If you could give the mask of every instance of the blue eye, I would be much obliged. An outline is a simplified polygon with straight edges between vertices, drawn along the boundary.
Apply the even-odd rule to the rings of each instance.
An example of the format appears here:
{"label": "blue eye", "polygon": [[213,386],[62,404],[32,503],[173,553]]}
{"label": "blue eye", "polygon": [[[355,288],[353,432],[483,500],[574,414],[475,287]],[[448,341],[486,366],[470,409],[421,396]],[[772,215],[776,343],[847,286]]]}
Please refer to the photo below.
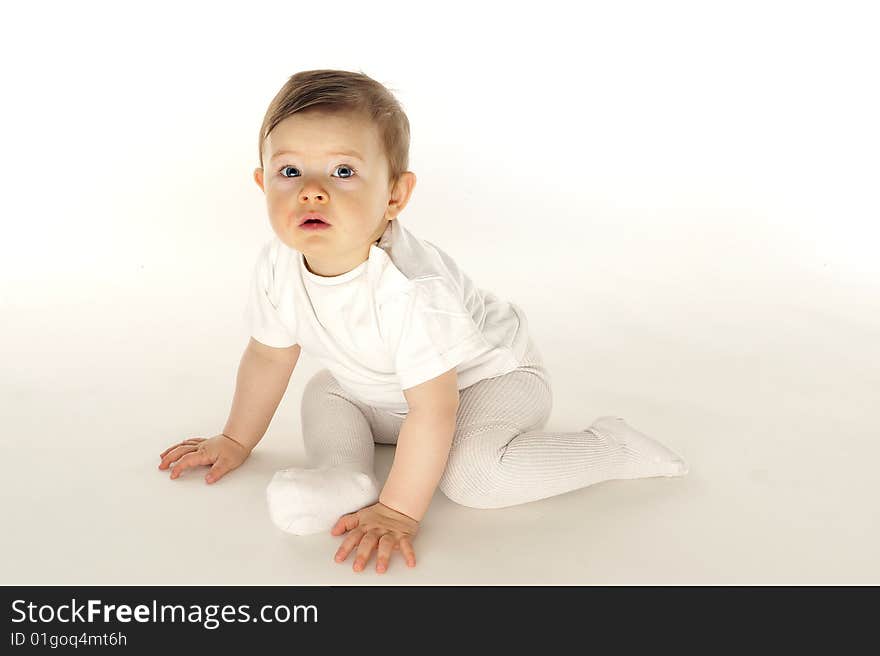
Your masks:
{"label": "blue eye", "polygon": [[[350,179],[356,172],[354,168],[348,165],[340,164],[334,170],[342,169],[346,169],[352,172],[348,175],[342,176],[341,179]],[[284,171],[288,169],[293,169],[298,171],[297,167],[289,166],[284,166],[278,171],[284,178],[297,177],[295,176],[288,176],[284,174]]]}

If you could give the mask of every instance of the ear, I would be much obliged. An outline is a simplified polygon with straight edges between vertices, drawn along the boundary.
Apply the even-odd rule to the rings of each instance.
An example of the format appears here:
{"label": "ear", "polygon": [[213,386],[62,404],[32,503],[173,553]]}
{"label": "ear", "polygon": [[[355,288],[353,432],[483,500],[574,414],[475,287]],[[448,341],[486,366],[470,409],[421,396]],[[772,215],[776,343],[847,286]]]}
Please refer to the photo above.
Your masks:
{"label": "ear", "polygon": [[396,183],[392,185],[391,198],[389,204],[389,209],[393,210],[394,216],[399,215],[407,204],[411,196],[416,183],[416,176],[412,171],[407,171],[402,173]]}
{"label": "ear", "polygon": [[262,168],[256,168],[254,171],[254,179],[256,183],[265,194],[265,191],[263,181],[263,174],[264,172]]}

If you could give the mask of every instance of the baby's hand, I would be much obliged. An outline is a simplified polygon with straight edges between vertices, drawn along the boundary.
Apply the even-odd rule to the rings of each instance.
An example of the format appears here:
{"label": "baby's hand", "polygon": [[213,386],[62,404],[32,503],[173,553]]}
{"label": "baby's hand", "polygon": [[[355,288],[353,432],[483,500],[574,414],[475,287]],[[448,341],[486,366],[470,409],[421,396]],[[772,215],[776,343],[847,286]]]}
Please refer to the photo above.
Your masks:
{"label": "baby's hand", "polygon": [[161,461],[159,465],[160,470],[166,469],[174,463],[171,472],[170,478],[175,480],[185,469],[201,465],[213,465],[204,480],[209,484],[218,480],[227,473],[241,465],[250,454],[250,450],[227,436],[220,434],[209,438],[190,438],[168,448],[160,455]]}
{"label": "baby's hand", "polygon": [[342,563],[353,549],[358,548],[353,568],[357,572],[362,571],[370,560],[373,550],[377,547],[376,573],[383,573],[387,570],[392,551],[400,549],[409,567],[415,567],[415,554],[412,542],[419,529],[419,522],[381,503],[377,503],[353,513],[343,515],[331,529],[331,534],[335,536],[351,531],[338,550],[335,557],[336,562]]}

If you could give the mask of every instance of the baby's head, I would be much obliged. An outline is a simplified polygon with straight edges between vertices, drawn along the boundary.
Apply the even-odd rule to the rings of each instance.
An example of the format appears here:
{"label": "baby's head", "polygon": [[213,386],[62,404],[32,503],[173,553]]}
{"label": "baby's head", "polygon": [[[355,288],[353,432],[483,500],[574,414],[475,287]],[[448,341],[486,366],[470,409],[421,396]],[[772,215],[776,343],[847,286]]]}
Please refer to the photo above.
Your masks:
{"label": "baby's head", "polygon": [[[341,275],[368,259],[371,245],[382,235],[389,220],[395,219],[407,204],[415,184],[415,174],[407,170],[410,135],[409,122],[399,103],[384,86],[362,73],[323,69],[295,73],[270,102],[259,135],[260,167],[254,170],[254,179],[265,194],[272,228],[282,242],[303,254],[311,271],[322,276]],[[322,229],[301,228],[305,213],[319,213],[330,226]]]}

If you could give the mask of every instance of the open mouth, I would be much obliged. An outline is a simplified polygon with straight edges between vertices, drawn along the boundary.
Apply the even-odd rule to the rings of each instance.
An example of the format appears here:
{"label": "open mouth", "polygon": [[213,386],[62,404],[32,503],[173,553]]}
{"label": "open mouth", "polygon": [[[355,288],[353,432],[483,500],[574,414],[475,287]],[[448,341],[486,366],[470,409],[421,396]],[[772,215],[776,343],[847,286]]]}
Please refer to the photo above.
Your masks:
{"label": "open mouth", "polygon": [[313,217],[309,217],[302,222],[299,226],[301,230],[322,230],[331,227],[330,224],[320,219]]}
{"label": "open mouth", "polygon": [[300,227],[309,227],[328,226],[330,225],[319,212],[313,211],[309,211],[300,216]]}

